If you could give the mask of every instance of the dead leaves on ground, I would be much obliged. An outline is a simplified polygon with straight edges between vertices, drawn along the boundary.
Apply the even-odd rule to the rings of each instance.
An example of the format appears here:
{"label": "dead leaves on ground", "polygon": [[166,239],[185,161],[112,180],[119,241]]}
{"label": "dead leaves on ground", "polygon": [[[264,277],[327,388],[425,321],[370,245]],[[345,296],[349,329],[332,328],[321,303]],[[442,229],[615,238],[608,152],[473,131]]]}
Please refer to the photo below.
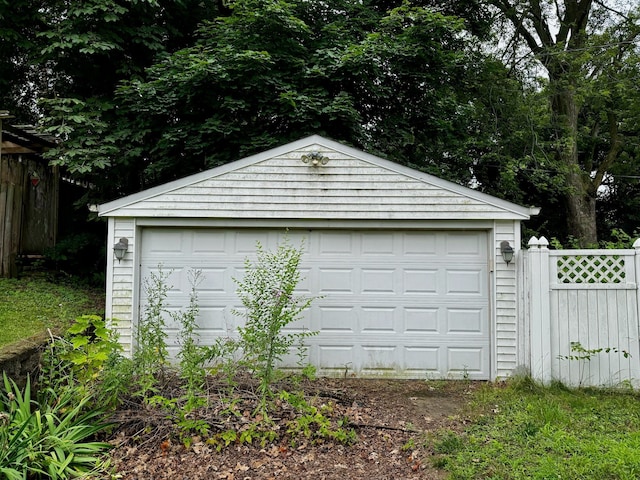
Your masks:
{"label": "dead leaves on ground", "polygon": [[[337,390],[335,386],[338,382],[324,379],[316,382],[309,390],[309,400],[319,405],[332,402],[332,414],[337,418],[348,417],[352,425],[365,425],[356,429],[359,440],[353,445],[345,445],[326,439],[297,438],[294,442],[282,435],[276,442],[262,446],[255,442],[251,444],[234,442],[220,451],[205,438],[193,436],[187,449],[178,438],[170,436],[154,437],[153,429],[140,432],[140,425],[133,421],[136,431],[115,431],[111,441],[116,447],[112,452],[113,463],[120,477],[132,480],[192,479],[205,478],[233,480],[314,478],[323,479],[393,479],[442,478],[444,474],[432,468],[428,459],[429,452],[422,444],[423,438],[419,429],[441,426],[447,423],[443,416],[423,402],[417,410],[406,390],[412,384],[388,382],[388,388],[381,393],[379,384],[374,388],[365,383],[359,388]],[[282,426],[291,420],[292,411],[284,411],[273,415],[279,426],[280,433],[287,430]],[[249,404],[239,408],[238,423],[253,417]],[[432,405],[459,403],[465,403],[453,396]]]}

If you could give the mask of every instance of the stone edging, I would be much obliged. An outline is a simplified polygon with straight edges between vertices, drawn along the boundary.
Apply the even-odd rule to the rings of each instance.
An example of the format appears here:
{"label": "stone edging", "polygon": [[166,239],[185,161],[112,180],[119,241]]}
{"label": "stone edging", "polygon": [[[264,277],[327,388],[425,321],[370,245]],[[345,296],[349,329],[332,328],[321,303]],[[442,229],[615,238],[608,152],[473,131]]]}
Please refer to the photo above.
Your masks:
{"label": "stone edging", "polygon": [[51,339],[51,334],[47,331],[5,346],[0,348],[0,370],[5,373],[21,387],[25,385],[27,376],[36,373],[41,359],[42,352]]}

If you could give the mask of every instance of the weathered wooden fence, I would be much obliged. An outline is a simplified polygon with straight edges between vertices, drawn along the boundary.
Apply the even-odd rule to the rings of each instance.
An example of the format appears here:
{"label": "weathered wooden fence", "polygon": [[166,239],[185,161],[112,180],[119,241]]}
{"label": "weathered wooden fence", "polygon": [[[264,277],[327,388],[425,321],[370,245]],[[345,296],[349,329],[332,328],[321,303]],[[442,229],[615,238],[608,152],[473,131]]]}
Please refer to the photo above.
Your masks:
{"label": "weathered wooden fence", "polygon": [[556,379],[570,385],[619,386],[626,384],[640,386],[640,335],[638,323],[640,302],[638,284],[640,268],[640,239],[634,245],[634,249],[614,250],[549,250],[547,239],[533,237],[529,242],[529,250],[524,252],[522,263],[523,281],[524,328],[528,338],[531,374],[537,379],[546,382]]}

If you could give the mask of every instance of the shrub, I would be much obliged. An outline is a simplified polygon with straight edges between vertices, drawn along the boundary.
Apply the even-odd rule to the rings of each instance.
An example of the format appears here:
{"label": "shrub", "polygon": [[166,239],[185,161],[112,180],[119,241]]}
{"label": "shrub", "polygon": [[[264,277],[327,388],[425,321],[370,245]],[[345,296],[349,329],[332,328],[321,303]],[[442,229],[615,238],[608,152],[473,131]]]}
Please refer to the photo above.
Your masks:
{"label": "shrub", "polygon": [[39,404],[31,400],[31,385],[29,379],[23,392],[3,374],[4,389],[0,394],[0,473],[9,480],[31,478],[67,479],[80,477],[88,478],[102,474],[105,466],[101,457],[110,444],[86,440],[105,428],[107,425],[97,420],[103,412],[99,410],[85,410],[91,397],[85,396],[77,402],[78,394],[71,388],[63,390],[54,401]]}
{"label": "shrub", "polygon": [[239,328],[240,344],[249,365],[254,371],[260,381],[260,389],[263,400],[270,391],[270,386],[273,381],[277,363],[288,353],[291,347],[302,339],[316,333],[310,332],[283,333],[283,329],[300,318],[303,311],[310,306],[314,298],[294,296],[294,291],[302,277],[298,268],[303,251],[302,247],[294,248],[287,239],[273,252],[265,251],[260,243],[256,243],[257,255],[255,264],[248,259],[244,260],[246,272],[242,280],[234,279],[238,287],[236,292],[245,308],[244,312],[234,311],[246,318],[245,326]]}

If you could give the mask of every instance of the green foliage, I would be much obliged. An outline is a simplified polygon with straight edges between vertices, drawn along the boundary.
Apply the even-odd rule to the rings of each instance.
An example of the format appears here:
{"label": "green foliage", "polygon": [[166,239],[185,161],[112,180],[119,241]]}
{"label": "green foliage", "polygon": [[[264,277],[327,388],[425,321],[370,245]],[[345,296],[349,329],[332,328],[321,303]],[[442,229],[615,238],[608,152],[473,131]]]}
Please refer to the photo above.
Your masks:
{"label": "green foliage", "polygon": [[273,252],[265,251],[259,241],[256,245],[257,250],[255,263],[248,259],[245,260],[245,277],[241,280],[235,279],[237,286],[237,294],[246,310],[234,312],[246,318],[245,326],[239,328],[240,343],[245,359],[260,380],[260,389],[263,400],[270,393],[270,387],[275,377],[277,365],[297,342],[316,333],[306,331],[286,333],[285,328],[300,319],[302,312],[310,306],[313,299],[295,295],[295,290],[301,278],[298,268],[303,251],[302,246],[298,249],[290,245],[288,238]]}
{"label": "green foliage", "polygon": [[[601,199],[611,198],[615,206],[619,186],[629,193],[629,179],[617,178],[612,173],[637,172],[637,160],[632,160],[639,133],[637,126],[637,91],[634,87],[639,71],[636,41],[640,33],[640,10],[636,2],[621,4],[613,2],[582,2],[574,0],[559,2],[556,9],[544,2],[532,1],[517,2],[490,0],[485,2],[495,7],[503,20],[495,24],[501,38],[509,34],[509,52],[504,52],[523,76],[540,77],[542,70],[544,77],[535,93],[547,114],[531,125],[536,141],[532,150],[535,163],[542,164],[557,182],[555,205],[560,210],[553,220],[559,231],[551,231],[552,236],[560,234],[562,241],[571,234],[583,248],[597,243],[599,233],[618,226],[620,215],[605,207],[598,209],[597,204]],[[524,50],[531,54],[521,57],[530,61],[515,60]],[[504,20],[511,25],[505,29]],[[597,209],[601,218],[595,218]]]}
{"label": "green foliage", "polygon": [[[628,249],[633,248],[633,244],[640,236],[636,230],[631,236],[623,230],[618,228],[613,228],[607,235],[607,239],[601,240],[598,245],[592,245],[588,248],[615,249]],[[557,237],[553,237],[550,242],[551,247],[558,250],[567,249],[577,249],[581,248],[580,243],[575,237],[569,235],[563,244]]]}
{"label": "green foliage", "polygon": [[589,349],[585,348],[580,342],[572,341],[570,344],[570,349],[572,353],[568,355],[559,355],[557,358],[567,360],[585,360],[590,361],[595,356],[601,353],[622,353],[625,359],[631,356],[629,352],[625,350],[620,351],[615,347],[604,347]]}
{"label": "green foliage", "polygon": [[357,438],[356,434],[353,428],[348,428],[350,423],[348,417],[340,418],[334,426],[331,420],[327,415],[332,413],[333,406],[331,403],[321,405],[319,408],[307,402],[303,396],[293,393],[285,391],[280,391],[279,396],[280,400],[287,402],[300,414],[287,423],[287,434],[291,436],[291,442],[294,447],[297,442],[299,435],[313,442],[322,442],[326,440],[332,440],[344,444],[351,444],[355,442]]}
{"label": "green foliage", "polygon": [[116,334],[102,318],[94,315],[84,315],[77,318],[64,337],[52,337],[47,347],[43,352],[38,379],[39,402],[44,404],[57,396],[59,392],[73,391],[80,401],[83,397],[91,397],[91,405],[96,405],[106,409],[115,407],[123,395],[129,393],[132,374],[131,361],[121,356],[122,346],[118,343]]}
{"label": "green foliage", "polygon": [[241,430],[227,430],[217,434],[208,439],[207,443],[215,446],[218,451],[219,451],[233,443],[244,444],[252,444],[255,442],[263,447],[277,439],[278,435],[271,427],[271,425],[266,425],[259,422],[246,425]]}
{"label": "green foliage", "polygon": [[[219,15],[214,2],[140,2],[120,6],[108,22],[101,7],[90,12],[94,27],[89,33],[79,20],[79,6],[60,7],[60,27],[46,31],[46,55],[85,61],[91,68],[75,69],[64,62],[64,72],[76,81],[41,104],[46,126],[66,141],[50,152],[50,159],[96,185],[93,195],[110,198],[228,162],[315,132],[373,151],[393,155],[394,159],[463,183],[470,179],[469,162],[477,126],[484,123],[475,116],[478,74],[487,58],[479,53],[468,54],[469,40],[464,34],[465,22],[440,12],[463,13],[471,20],[466,25],[479,32],[485,10],[454,2],[429,8],[396,1],[377,3],[334,0],[327,2],[287,2],[280,0],[236,0],[229,12]],[[185,12],[175,13],[177,3],[200,18],[171,30]],[[104,75],[106,59],[117,66]],[[132,52],[129,62],[122,61],[123,52]],[[181,40],[168,46],[174,36]],[[169,32],[157,32],[168,25]],[[108,0],[93,0],[98,5]]]}
{"label": "green foliage", "polygon": [[158,273],[153,272],[145,281],[144,287],[147,301],[142,315],[135,330],[135,348],[133,354],[133,367],[137,385],[140,390],[136,393],[144,398],[149,394],[156,391],[157,383],[161,380],[164,370],[168,365],[168,354],[166,342],[167,334],[165,329],[166,325],[164,318],[166,311],[165,305],[168,288],[166,281],[168,275],[160,268]]}
{"label": "green foliage", "polygon": [[589,361],[596,356],[602,353],[610,354],[611,353],[616,354],[621,353],[625,359],[631,357],[631,355],[627,350],[620,350],[616,347],[603,347],[587,349],[579,341],[572,341],[570,344],[570,354],[564,355],[558,355],[557,359],[564,360],[575,361],[579,363],[579,384],[583,385],[586,366],[585,362]]}
{"label": "green foliage", "polygon": [[[67,225],[59,224],[59,233],[66,232],[64,236],[58,238],[54,247],[44,251],[45,259],[43,263],[44,267],[52,269],[56,272],[74,276],[74,282],[77,286],[79,280],[97,288],[103,289],[105,282],[104,265],[106,265],[104,239],[104,233],[100,227],[99,232],[89,230],[85,222],[86,211],[71,210],[72,206],[68,205],[66,209],[59,212],[60,220]],[[72,233],[67,230],[76,228],[81,229],[79,233]],[[82,201],[82,208],[87,204]],[[67,214],[69,218],[62,219]],[[97,229],[94,222],[93,229]]]}
{"label": "green foliage", "polygon": [[107,427],[99,419],[103,413],[99,410],[84,411],[91,398],[84,396],[77,402],[77,394],[71,389],[64,389],[55,399],[51,398],[46,403],[36,404],[31,399],[31,386],[28,380],[24,393],[10,380],[4,375],[4,388],[0,393],[0,471],[6,479],[46,478],[54,480],[61,480],[80,477],[85,478],[96,478],[104,474],[105,463],[102,458],[110,444],[86,440]]}
{"label": "green foliage", "polygon": [[633,248],[634,243],[640,236],[637,230],[634,230],[633,235],[629,235],[623,230],[619,228],[613,228],[610,233],[608,240],[604,240],[600,242],[600,247],[607,249],[626,249]]}
{"label": "green foliage", "polygon": [[535,478],[636,478],[640,472],[640,437],[637,433],[640,426],[640,403],[636,392],[581,389],[570,389],[560,384],[544,387],[527,378],[519,378],[505,385],[486,385],[475,394],[470,410],[470,423],[461,430],[439,432],[427,440],[435,454],[431,462],[438,467],[446,469],[452,477],[461,479],[496,478],[508,480]]}
{"label": "green foliage", "polygon": [[207,373],[206,365],[212,362],[226,362],[233,355],[235,344],[219,338],[212,346],[204,346],[199,344],[199,339],[197,319],[199,313],[197,287],[202,280],[202,272],[198,270],[189,270],[190,282],[192,287],[189,299],[189,304],[185,310],[171,313],[173,318],[181,327],[177,337],[180,348],[178,353],[179,365],[179,376],[183,380],[186,396],[186,403],[183,409],[186,413],[197,407],[202,406],[204,400],[202,396]]}
{"label": "green foliage", "polygon": [[63,359],[68,360],[72,363],[75,376],[82,382],[88,382],[98,378],[109,358],[113,354],[117,355],[122,348],[112,330],[107,327],[105,320],[96,315],[83,315],[75,319],[75,323],[67,331],[69,340],[72,346],[72,350],[62,355]]}

